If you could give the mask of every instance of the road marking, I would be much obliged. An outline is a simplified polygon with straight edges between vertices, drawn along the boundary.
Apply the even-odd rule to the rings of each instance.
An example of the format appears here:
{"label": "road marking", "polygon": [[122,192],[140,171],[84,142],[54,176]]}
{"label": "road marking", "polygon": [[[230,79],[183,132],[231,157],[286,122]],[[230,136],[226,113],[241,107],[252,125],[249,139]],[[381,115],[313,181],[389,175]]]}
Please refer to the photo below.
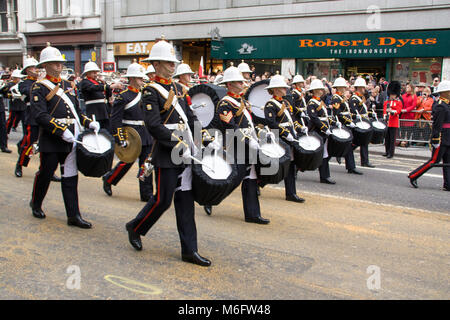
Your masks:
{"label": "road marking", "polygon": [[[332,195],[324,193],[307,191],[302,190],[301,193],[304,194],[308,194],[316,196],[327,197],[339,200],[353,201],[357,201],[368,204],[376,206],[384,206],[399,209],[406,210],[410,210],[413,212],[420,212],[429,214],[433,214],[433,216],[439,216],[441,220],[450,221],[450,212],[448,214],[436,211],[432,211],[423,209],[413,208],[404,206],[389,204],[354,198]],[[267,187],[272,188],[278,190],[285,190],[285,187],[271,186]]]}
{"label": "road marking", "polygon": [[[358,169],[371,170],[375,171],[379,171],[395,173],[404,174],[407,176],[410,172],[406,171],[397,170],[393,169],[377,168],[373,168],[357,166]],[[423,175],[423,176],[442,179],[442,175],[432,174],[427,174],[429,173]],[[330,165],[339,166],[345,167],[344,166],[343,164],[340,165],[336,163],[330,163]]]}
{"label": "road marking", "polygon": [[[123,277],[111,275],[107,275],[103,278],[107,281],[115,285],[130,291],[137,293],[148,295],[158,295],[162,293],[162,290],[158,288],[155,286],[147,284],[134,280]],[[142,287],[146,289],[149,289],[150,291],[141,290],[126,286],[128,285],[132,285],[136,287]],[[115,281],[119,280],[119,282]]]}

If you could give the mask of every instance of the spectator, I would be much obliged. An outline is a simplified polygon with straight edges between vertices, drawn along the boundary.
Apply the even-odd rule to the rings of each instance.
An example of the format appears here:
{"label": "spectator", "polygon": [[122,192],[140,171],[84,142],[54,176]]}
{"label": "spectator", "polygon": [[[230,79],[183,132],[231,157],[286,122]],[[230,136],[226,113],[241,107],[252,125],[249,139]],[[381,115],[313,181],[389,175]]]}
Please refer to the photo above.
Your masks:
{"label": "spectator", "polygon": [[431,136],[431,114],[432,108],[434,101],[431,95],[431,90],[428,86],[423,89],[422,94],[418,99],[417,108],[417,112],[415,115],[415,119],[419,121],[417,125],[417,129],[416,140],[429,141]]}
{"label": "spectator", "polygon": [[397,81],[392,81],[387,88],[387,98],[383,106],[383,117],[388,124],[388,128],[385,139],[385,153],[382,155],[388,158],[392,158],[394,156],[395,148],[395,143],[399,126],[399,115],[403,108],[403,104],[400,99],[401,88],[401,84]]}
{"label": "spectator", "polygon": [[371,111],[375,111],[377,117],[381,119],[383,115],[383,105],[380,100],[379,97],[380,95],[379,90],[379,86],[377,86],[371,90],[369,97],[367,100],[367,106],[370,112]]}
{"label": "spectator", "polygon": [[415,120],[415,113],[413,112],[417,107],[418,98],[415,93],[415,89],[414,84],[410,83],[406,85],[405,92],[402,96],[403,104],[404,108],[400,117],[401,121],[401,138],[405,140],[401,142],[401,147],[409,147],[410,143],[409,142],[412,138],[415,122],[411,121],[404,121],[407,120]]}
{"label": "spectator", "polygon": [[434,93],[436,91],[439,84],[440,83],[439,78],[440,77],[436,77],[433,79],[433,83],[431,87],[431,92]]}

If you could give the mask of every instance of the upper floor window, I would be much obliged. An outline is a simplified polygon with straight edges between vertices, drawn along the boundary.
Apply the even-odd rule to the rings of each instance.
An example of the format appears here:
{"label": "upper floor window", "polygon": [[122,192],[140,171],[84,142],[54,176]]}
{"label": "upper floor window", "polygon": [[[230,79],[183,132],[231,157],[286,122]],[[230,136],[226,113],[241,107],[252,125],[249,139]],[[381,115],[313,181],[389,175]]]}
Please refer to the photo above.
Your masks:
{"label": "upper floor window", "polygon": [[8,15],[7,4],[7,0],[0,0],[0,20],[1,32],[8,32],[8,20],[7,13]]}

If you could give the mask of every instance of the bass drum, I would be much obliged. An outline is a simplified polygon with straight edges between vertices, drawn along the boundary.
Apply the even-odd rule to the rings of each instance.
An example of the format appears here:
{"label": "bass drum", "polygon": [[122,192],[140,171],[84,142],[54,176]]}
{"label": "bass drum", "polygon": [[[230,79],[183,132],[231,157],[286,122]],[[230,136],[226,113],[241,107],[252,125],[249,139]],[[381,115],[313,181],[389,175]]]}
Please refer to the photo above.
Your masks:
{"label": "bass drum", "polygon": [[373,128],[371,122],[368,120],[363,118],[362,120],[358,120],[355,124],[356,128],[353,128],[353,144],[357,146],[366,145],[370,143],[372,136],[373,132]]}
{"label": "bass drum", "polygon": [[265,88],[270,84],[270,80],[264,80],[253,83],[250,87],[246,92],[244,96],[245,98],[252,106],[251,110],[253,114],[260,118],[265,118],[264,109],[265,104],[269,101],[272,97]]}
{"label": "bass drum", "polygon": [[93,130],[87,130],[81,133],[78,138],[84,144],[76,143],[77,166],[79,171],[84,175],[88,177],[100,177],[107,173],[111,169],[114,156],[114,138],[107,130],[101,129],[98,134],[98,140]]}
{"label": "bass drum", "polygon": [[290,146],[281,140],[277,142],[267,143],[268,142],[262,144],[258,153],[258,163],[255,165],[258,183],[261,188],[268,184],[277,184],[284,180],[288,173],[291,160],[291,155]]}
{"label": "bass drum", "polygon": [[243,176],[238,171],[237,165],[227,163],[224,152],[219,153],[207,148],[203,150],[202,165],[194,162],[192,166],[192,188],[194,196],[194,200],[201,205],[206,205],[215,206],[221,203],[228,195],[232,193],[242,180]]}
{"label": "bass drum", "polygon": [[298,138],[299,143],[293,142],[294,154],[294,161],[297,169],[303,172],[306,171],[313,171],[320,167],[322,163],[323,159],[324,147],[323,140],[317,132],[311,132],[307,135],[303,135]]}
{"label": "bass drum", "polygon": [[383,144],[384,142],[385,137],[387,129],[387,127],[385,123],[382,121],[378,120],[372,122],[373,132],[371,140],[372,145],[373,144]]}
{"label": "bass drum", "polygon": [[342,157],[346,156],[348,152],[352,151],[352,142],[354,138],[351,131],[344,126],[340,128],[336,126],[332,126],[330,130],[332,134],[328,136],[328,146],[327,150],[330,157]]}
{"label": "bass drum", "polygon": [[[188,93],[191,98],[192,103],[193,111],[204,128],[208,127],[213,121],[217,104],[227,93],[227,91],[224,87],[218,86],[211,84],[199,84],[189,89]],[[206,105],[203,107],[198,107],[203,104]]]}

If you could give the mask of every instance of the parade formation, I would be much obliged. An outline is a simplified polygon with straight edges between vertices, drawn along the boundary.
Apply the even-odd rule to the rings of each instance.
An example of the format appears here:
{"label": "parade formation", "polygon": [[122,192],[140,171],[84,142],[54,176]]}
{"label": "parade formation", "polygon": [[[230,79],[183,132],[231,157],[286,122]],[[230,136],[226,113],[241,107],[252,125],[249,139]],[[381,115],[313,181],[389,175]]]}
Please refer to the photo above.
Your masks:
{"label": "parade formation", "polygon": [[[324,100],[327,89],[319,78],[307,84],[302,75],[295,75],[290,83],[279,73],[269,79],[253,82],[249,65],[243,61],[237,68],[231,64],[215,82],[192,85],[191,77],[194,73],[189,66],[176,58],[173,46],[162,37],[151,49],[149,57],[143,61],[151,64],[147,69],[136,62],[129,65],[124,76],[128,81],[108,84],[101,79],[100,70],[94,61],[84,65],[83,80],[77,85],[62,76],[65,59],[59,50],[49,44],[40,54],[39,61],[31,57],[25,60],[22,69],[13,70],[10,81],[4,84],[0,90],[3,97],[10,100],[9,116],[6,122],[2,98],[0,102],[0,146],[2,152],[11,153],[7,145],[7,136],[16,123],[23,122],[23,137],[18,144],[18,158],[14,173],[17,178],[22,177],[22,168],[27,167],[31,156],[39,153],[40,167],[29,190],[31,213],[35,218],[45,219],[45,198],[51,181],[60,181],[68,225],[86,229],[93,225],[82,218],[79,207],[78,188],[79,173],[101,179],[103,188],[98,191],[112,197],[120,181],[138,160],[139,200],[146,203],[139,212],[130,213],[130,220],[123,223],[130,245],[139,252],[143,249],[141,237],[145,236],[171,206],[173,200],[183,261],[206,267],[211,265],[211,260],[199,254],[195,216],[195,202],[202,206],[208,215],[214,215],[214,208],[241,185],[242,207],[245,222],[266,225],[271,222],[260,214],[260,188],[284,182],[285,199],[301,206],[306,200],[296,192],[296,179],[301,179],[304,171],[319,171],[320,184],[339,185],[332,177],[329,161],[334,157],[340,163],[344,158],[346,171],[355,179],[363,173],[356,168],[354,152],[359,147],[361,167],[375,168],[369,159],[370,144],[385,144],[386,158],[392,158],[403,105],[400,96],[400,83],[392,80],[387,89],[387,96],[381,117],[369,103],[365,78],[357,78],[353,84],[354,92],[349,92],[349,81],[339,76],[333,83],[334,92],[329,103]],[[443,80],[435,92],[439,97],[432,109],[431,159],[404,178],[418,189],[418,179],[432,167],[441,166],[443,174],[443,191],[450,191],[450,81]],[[84,98],[85,113],[80,104],[80,93]],[[61,179],[54,175],[59,164]],[[120,161],[113,166],[114,152]]]}

